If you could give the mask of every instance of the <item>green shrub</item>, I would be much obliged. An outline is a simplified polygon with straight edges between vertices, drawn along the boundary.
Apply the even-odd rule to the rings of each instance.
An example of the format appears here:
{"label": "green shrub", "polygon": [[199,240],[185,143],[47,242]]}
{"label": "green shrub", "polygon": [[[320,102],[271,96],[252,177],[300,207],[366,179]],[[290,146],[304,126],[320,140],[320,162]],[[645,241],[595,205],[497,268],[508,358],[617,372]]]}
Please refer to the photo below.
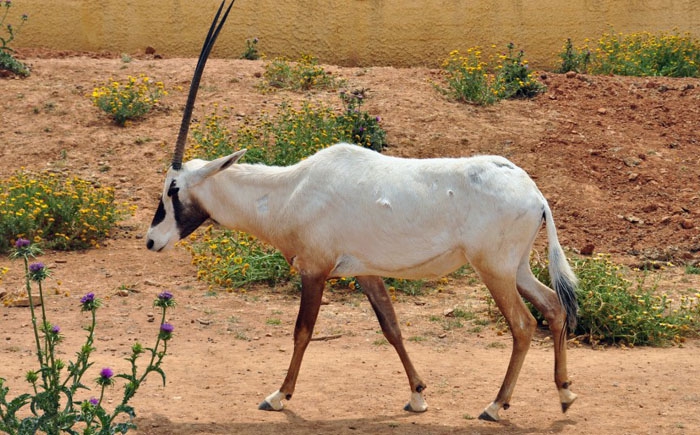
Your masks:
{"label": "green shrub", "polygon": [[[682,296],[678,302],[664,294],[660,295],[655,291],[645,289],[642,280],[635,285],[624,276],[622,268],[614,264],[605,255],[591,258],[577,259],[573,262],[574,270],[579,279],[579,287],[577,295],[579,304],[579,320],[575,335],[584,335],[586,340],[592,343],[622,343],[630,345],[663,345],[681,341],[688,336],[697,335],[700,328],[700,293],[693,297]],[[546,264],[534,263],[533,268],[538,279],[549,286],[549,279]],[[531,311],[541,321],[542,317],[531,305]]]}
{"label": "green shrub", "polygon": [[443,68],[445,73],[446,87],[436,85],[437,89],[456,101],[481,105],[492,104],[502,99],[517,98],[531,98],[545,91],[545,86],[536,80],[525,59],[523,50],[514,53],[515,45],[510,42],[507,54],[500,55],[497,62],[492,66],[487,62],[483,60],[481,48],[476,47],[468,49],[465,55],[456,50],[451,52],[443,63]]}
{"label": "green shrub", "polygon": [[231,289],[237,289],[257,283],[265,283],[272,286],[289,281],[294,273],[282,255],[275,249],[261,242],[254,237],[238,231],[225,230],[213,231],[213,227],[208,227],[201,238],[192,236],[181,244],[192,254],[192,264],[196,266],[198,270],[197,277],[213,286],[225,287]]}
{"label": "green shrub", "polygon": [[62,250],[79,249],[98,246],[98,242],[107,237],[110,230],[123,213],[114,200],[114,189],[110,187],[95,187],[91,182],[75,177],[67,177],[51,173],[35,175],[25,172],[19,172],[15,175],[0,181],[0,252],[7,252],[12,246],[12,241],[20,237],[31,239],[49,248]]}
{"label": "green shrub", "polygon": [[611,32],[602,35],[593,47],[589,47],[589,40],[585,41],[583,46],[575,48],[568,39],[560,56],[562,60],[561,73],[565,69],[596,74],[613,74],[635,76],[700,77],[700,41],[689,34],[667,33],[663,32],[655,34],[644,32],[628,34]]}
{"label": "green shrub", "polygon": [[248,150],[244,157],[245,162],[281,166],[286,166],[296,163],[322,149],[339,142],[355,143],[376,150],[381,150],[385,144],[385,132],[380,125],[380,119],[360,110],[365,91],[361,90],[341,94],[341,100],[345,106],[341,114],[328,107],[307,102],[302,102],[299,108],[287,103],[282,103],[279,112],[273,116],[263,115],[255,119],[247,119],[233,132],[229,126],[231,113],[225,108],[220,115],[218,107],[199,124],[193,125],[191,129],[192,143],[186,151],[186,159],[199,158],[211,160],[244,148]]}
{"label": "green shrub", "polygon": [[297,62],[291,62],[283,58],[277,58],[266,65],[264,75],[265,84],[269,87],[283,89],[289,89],[295,91],[307,91],[311,89],[323,89],[328,90],[336,89],[344,84],[343,80],[337,79],[327,72],[318,64],[318,60],[314,57],[310,55],[303,55]]}
{"label": "green shrub", "polygon": [[127,122],[144,116],[158,103],[163,96],[167,95],[162,82],[152,82],[149,77],[142,74],[138,78],[130,76],[124,84],[111,79],[109,84],[94,89],[92,95],[93,104],[106,113],[120,126],[125,126]]}

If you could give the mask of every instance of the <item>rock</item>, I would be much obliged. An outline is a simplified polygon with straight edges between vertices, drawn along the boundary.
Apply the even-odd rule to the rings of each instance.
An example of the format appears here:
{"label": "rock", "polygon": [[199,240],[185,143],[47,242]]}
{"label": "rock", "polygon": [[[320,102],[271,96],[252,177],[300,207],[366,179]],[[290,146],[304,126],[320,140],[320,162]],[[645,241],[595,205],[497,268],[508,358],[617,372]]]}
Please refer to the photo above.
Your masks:
{"label": "rock", "polygon": [[599,108],[597,111],[598,114],[603,115],[607,113],[607,109],[605,108]]}
{"label": "rock", "polygon": [[592,244],[591,243],[584,245],[580,250],[580,254],[583,255],[589,256],[593,254],[595,246]]}
{"label": "rock", "polygon": [[574,71],[569,71],[565,74],[566,78],[572,79],[570,78],[575,78],[577,75],[578,74]]}
{"label": "rock", "polygon": [[690,219],[689,219],[685,218],[687,219],[682,219],[680,223],[681,228],[686,229],[690,229],[694,228],[694,222]]}
{"label": "rock", "polygon": [[[7,302],[6,306],[11,307],[30,307],[29,299],[27,296],[16,299]],[[41,301],[40,296],[36,295],[32,297],[32,301],[34,306],[41,306]]]}

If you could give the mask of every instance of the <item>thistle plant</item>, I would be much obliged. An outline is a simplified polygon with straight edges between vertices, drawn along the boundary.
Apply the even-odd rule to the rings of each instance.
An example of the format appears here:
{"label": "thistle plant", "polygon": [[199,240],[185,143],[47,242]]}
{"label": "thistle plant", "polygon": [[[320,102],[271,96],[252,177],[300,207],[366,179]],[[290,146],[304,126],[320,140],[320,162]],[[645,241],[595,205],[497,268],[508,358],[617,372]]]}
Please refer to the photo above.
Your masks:
{"label": "thistle plant", "polygon": [[256,36],[256,38],[247,39],[245,42],[246,46],[244,51],[242,55],[241,54],[241,59],[252,60],[256,60],[260,59],[261,55],[257,48],[259,40]]}
{"label": "thistle plant", "polygon": [[125,126],[129,121],[140,118],[147,114],[167,93],[162,82],[154,82],[148,77],[142,74],[137,77],[129,76],[125,84],[111,79],[109,84],[94,89],[92,95],[93,104],[112,117],[118,125]]}
{"label": "thistle plant", "polygon": [[346,133],[352,143],[381,152],[386,142],[386,132],[380,125],[381,118],[377,116],[372,116],[367,112],[362,110],[362,106],[366,98],[367,89],[356,89],[349,92],[341,92],[340,97],[345,107],[343,115],[339,117],[339,121],[340,125],[345,127]]}
{"label": "thistle plant", "polygon": [[[152,348],[145,348],[138,342],[133,345],[128,359],[131,367],[130,372],[117,374],[110,367],[103,367],[94,381],[99,388],[99,396],[87,397],[86,391],[91,389],[82,381],[93,365],[89,358],[95,350],[96,313],[103,303],[91,292],[80,298],[80,311],[89,315],[89,324],[85,328],[87,336],[74,361],[65,362],[58,357],[58,348],[64,336],[60,326],[49,321],[45,308],[45,297],[42,284],[51,274],[43,263],[29,261],[42,253],[40,249],[28,240],[20,238],[15,243],[11,258],[24,260],[25,279],[38,365],[38,370],[29,370],[24,378],[31,385],[32,393],[22,394],[12,399],[8,399],[9,389],[4,378],[0,378],[0,431],[10,434],[31,434],[39,432],[51,435],[63,433],[87,435],[125,433],[136,427],[133,421],[136,412],[128,403],[148,375],[154,372],[160,375],[165,386],[165,374],[161,366],[167,351],[167,345],[173,335],[174,327],[166,321],[166,310],[175,306],[173,295],[167,291],[159,294],[153,304],[161,310],[161,321],[155,344]],[[115,385],[117,378],[126,380],[121,400],[110,413],[104,406],[106,390]],[[137,364],[143,354],[149,358],[145,369],[139,372]],[[38,295],[33,294],[36,285]],[[18,413],[30,416],[19,417]],[[29,409],[21,413],[28,404]]]}
{"label": "thistle plant", "polygon": [[29,75],[29,68],[13,56],[14,50],[9,46],[29,18],[26,14],[21,15],[19,27],[14,27],[11,23],[5,24],[6,19],[13,4],[12,0],[2,0],[0,3],[0,70],[8,70],[15,74],[25,77]]}

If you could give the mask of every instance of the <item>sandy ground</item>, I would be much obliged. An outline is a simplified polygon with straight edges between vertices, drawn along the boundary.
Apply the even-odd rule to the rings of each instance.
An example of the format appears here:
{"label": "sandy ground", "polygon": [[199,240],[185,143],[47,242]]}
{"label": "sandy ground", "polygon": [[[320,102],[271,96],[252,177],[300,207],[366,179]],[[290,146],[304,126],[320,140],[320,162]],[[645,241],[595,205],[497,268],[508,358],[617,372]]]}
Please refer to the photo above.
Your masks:
{"label": "sandy ground", "polygon": [[[116,187],[119,199],[139,206],[135,216],[124,221],[100,249],[81,252],[49,252],[41,259],[53,269],[47,306],[50,318],[65,331],[64,358],[71,358],[83,335],[79,327],[88,321],[77,309],[79,297],[91,290],[107,301],[100,315],[94,377],[101,366],[126,369],[125,357],[133,341],[149,342],[157,325],[148,321],[154,295],[166,289],[174,292],[180,305],[168,317],[177,329],[164,365],[168,377],[165,388],[152,377],[133,400],[140,434],[319,433],[435,434],[462,433],[690,434],[700,432],[700,343],[692,340],[680,347],[619,349],[569,345],[569,373],[579,399],[566,415],[561,414],[553,379],[553,351],[546,331],[540,331],[529,352],[510,409],[501,413],[504,421],[491,424],[474,419],[495,396],[507,366],[511,340],[503,325],[489,315],[485,287],[468,278],[454,278],[419,298],[401,297],[396,305],[409,352],[427,385],[428,412],[419,415],[401,411],[410,393],[399,359],[384,341],[370,307],[361,293],[329,291],[316,328],[316,338],[307,351],[294,397],[280,413],[257,411],[258,402],[281,385],[292,352],[292,333],[299,296],[288,288],[208,293],[183,249],[160,255],[146,251],[143,238],[160,194],[163,173],[178,126],[185,94],[173,89],[188,84],[195,60],[134,58],[129,64],[111,56],[28,53],[34,73],[25,80],[4,79],[0,83],[0,176],[7,177],[21,166],[31,170],[58,169]],[[486,109],[447,102],[432,86],[439,73],[430,69],[328,68],[349,81],[351,87],[370,89],[365,109],[381,118],[388,135],[388,154],[414,157],[455,156],[489,153],[505,155],[531,174],[552,205],[562,244],[575,252],[589,245],[628,265],[652,262],[694,263],[699,259],[700,80],[545,75],[548,92],[531,101],[507,101]],[[195,117],[202,119],[216,103],[251,117],[301,96],[284,92],[263,94],[257,89],[264,62],[211,59],[205,72]],[[87,94],[110,77],[122,79],[141,72],[166,83],[173,91],[158,111],[125,129],[114,126],[91,105]],[[15,392],[27,387],[22,379],[27,368],[34,366],[27,309],[0,307],[0,374]],[[679,266],[657,271],[661,290],[678,293],[698,288],[698,279]],[[2,258],[0,265],[11,267],[0,287],[9,292],[22,286],[19,264]],[[450,326],[444,311],[457,307],[475,312],[477,319]],[[336,92],[318,92],[306,96],[339,106]],[[129,288],[128,296],[117,296],[119,288]]]}

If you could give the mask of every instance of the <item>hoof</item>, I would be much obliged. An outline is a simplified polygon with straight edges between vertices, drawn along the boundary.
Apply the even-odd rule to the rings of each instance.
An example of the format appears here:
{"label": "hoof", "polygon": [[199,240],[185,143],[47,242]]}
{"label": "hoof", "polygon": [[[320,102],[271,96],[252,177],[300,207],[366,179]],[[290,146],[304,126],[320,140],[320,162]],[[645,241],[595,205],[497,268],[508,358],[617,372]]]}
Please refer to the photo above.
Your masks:
{"label": "hoof", "polygon": [[423,408],[416,409],[412,407],[411,403],[409,402],[403,407],[404,411],[412,412],[417,413],[422,413],[426,411],[427,411],[427,407]]}
{"label": "hoof", "polygon": [[403,409],[410,412],[419,413],[425,412],[428,408],[428,406],[421,394],[422,393],[416,392],[412,392],[410,401],[405,405]]}
{"label": "hoof", "polygon": [[258,407],[259,410],[268,411],[277,411],[273,406],[266,401],[264,401],[260,403]]}
{"label": "hoof", "polygon": [[281,399],[285,396],[278,390],[267,397],[265,399],[258,407],[259,410],[270,411],[281,411],[284,407]]}
{"label": "hoof", "polygon": [[495,422],[500,420],[498,413],[501,407],[498,403],[492,402],[481,414],[479,417],[480,420]]}
{"label": "hoof", "polygon": [[478,418],[481,420],[493,422],[495,422],[499,421],[498,418],[496,418],[492,416],[485,411],[483,411],[479,416]]}
{"label": "hoof", "polygon": [[562,412],[565,413],[567,411],[577,398],[577,395],[569,390],[568,388],[564,388],[559,390],[561,406],[562,406]]}
{"label": "hoof", "polygon": [[564,413],[568,412],[567,411],[574,402],[576,400],[575,396],[574,399],[567,403],[561,403],[562,411]]}

